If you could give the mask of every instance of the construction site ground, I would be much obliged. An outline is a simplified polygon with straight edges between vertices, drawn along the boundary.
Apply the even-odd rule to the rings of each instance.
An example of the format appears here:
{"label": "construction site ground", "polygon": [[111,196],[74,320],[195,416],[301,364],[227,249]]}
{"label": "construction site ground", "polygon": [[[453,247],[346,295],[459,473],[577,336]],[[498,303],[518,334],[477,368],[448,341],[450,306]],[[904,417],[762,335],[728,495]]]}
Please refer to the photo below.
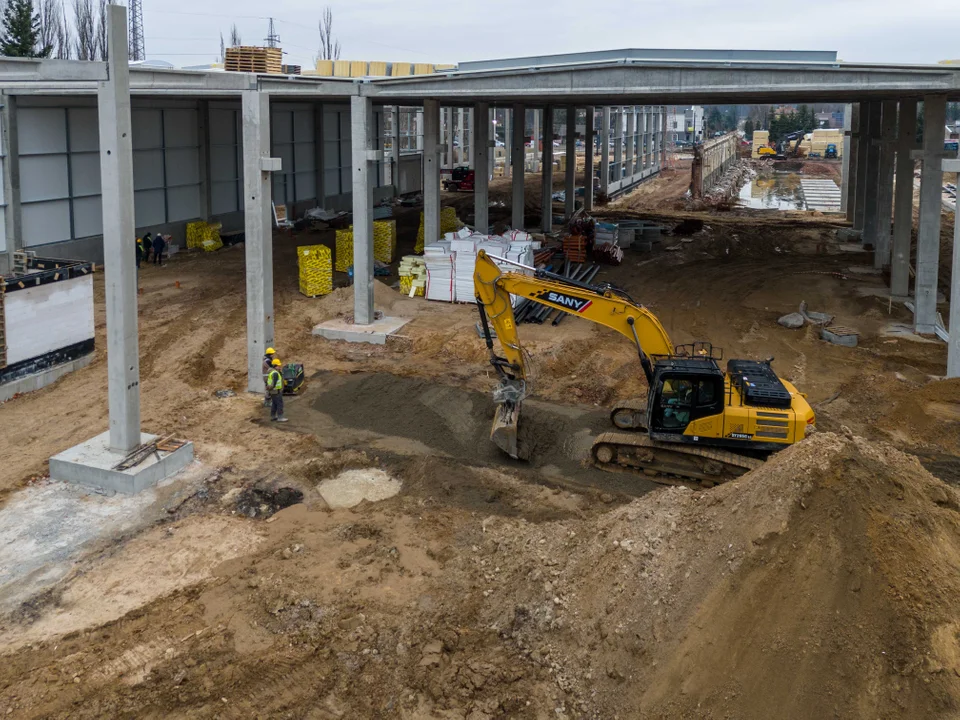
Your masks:
{"label": "construction site ground", "polygon": [[[140,348],[143,429],[193,440],[198,461],[182,475],[135,497],[107,497],[47,480],[46,459],[107,429],[104,287],[96,275],[97,356],[93,364],[41,391],[0,404],[0,716],[14,718],[771,718],[957,718],[960,707],[960,381],[944,381],[946,346],[909,333],[910,313],[888,300],[870,254],[836,241],[837,218],[809,214],[686,209],[684,171],[677,167],[597,214],[657,217],[670,229],[686,219],[686,234],[670,234],[650,253],[627,252],[622,266],[604,267],[596,280],[618,284],[656,313],[676,343],[708,339],[729,357],[774,358],[774,368],[807,394],[817,413],[818,433],[736,481],[705,491],[657,485],[645,478],[596,470],[586,460],[592,436],[609,428],[607,409],[615,400],[647,394],[634,348],[619,336],[579,321],[519,327],[536,372],[521,431],[534,453],[528,464],[506,460],[488,442],[494,380],[471,306],[406,298],[378,280],[377,309],[413,319],[383,346],[330,342],[310,335],[315,323],[353,312],[350,286],[313,300],[297,292],[296,246],[332,241],[333,231],[275,235],[276,345],[283,359],[306,364],[307,390],[287,402],[288,424],[271,424],[260,397],[246,392],[244,246],[174,256],[165,266],[140,269]],[[803,302],[861,333],[856,349],[827,344],[812,326],[790,331],[776,322]],[[420,212],[397,207],[401,254],[411,252]],[[944,215],[944,257],[950,257],[952,216]],[[492,195],[510,195],[508,179],[494,181]],[[471,195],[445,196],[443,204],[472,202]]]}

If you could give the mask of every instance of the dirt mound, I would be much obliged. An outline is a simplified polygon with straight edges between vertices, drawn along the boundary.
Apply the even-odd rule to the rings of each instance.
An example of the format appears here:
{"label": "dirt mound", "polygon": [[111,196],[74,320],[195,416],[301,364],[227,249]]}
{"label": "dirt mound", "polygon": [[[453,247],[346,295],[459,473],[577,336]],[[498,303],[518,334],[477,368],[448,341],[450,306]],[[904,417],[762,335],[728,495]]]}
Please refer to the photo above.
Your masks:
{"label": "dirt mound", "polygon": [[689,717],[797,718],[848,717],[943,717],[960,706],[960,575],[960,495],[927,473],[915,458],[867,441],[825,433],[783,453],[739,481],[705,494],[676,489],[645,498],[610,513],[592,528],[558,527],[560,533],[500,524],[487,527],[487,548],[502,558],[529,547],[537,549],[501,580],[504,588],[523,588],[490,620],[510,629],[513,640],[548,663],[557,665],[575,697],[596,696],[598,716]]}

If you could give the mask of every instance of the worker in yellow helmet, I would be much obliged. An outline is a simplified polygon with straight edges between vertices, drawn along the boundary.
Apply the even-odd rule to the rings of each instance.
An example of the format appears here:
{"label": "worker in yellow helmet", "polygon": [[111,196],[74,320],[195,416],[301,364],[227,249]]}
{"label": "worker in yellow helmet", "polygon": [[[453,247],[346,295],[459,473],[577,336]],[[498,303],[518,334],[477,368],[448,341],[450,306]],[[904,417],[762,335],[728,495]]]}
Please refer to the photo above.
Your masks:
{"label": "worker in yellow helmet", "polygon": [[262,363],[262,373],[265,387],[264,406],[269,406],[271,403],[269,390],[266,387],[267,378],[272,368],[273,359],[278,359],[276,351],[273,347],[268,347],[265,352]]}
{"label": "worker in yellow helmet", "polygon": [[282,422],[287,422],[287,420],[283,415],[283,395],[284,381],[280,368],[282,364],[279,359],[274,359],[266,380],[267,391],[271,400],[271,421]]}

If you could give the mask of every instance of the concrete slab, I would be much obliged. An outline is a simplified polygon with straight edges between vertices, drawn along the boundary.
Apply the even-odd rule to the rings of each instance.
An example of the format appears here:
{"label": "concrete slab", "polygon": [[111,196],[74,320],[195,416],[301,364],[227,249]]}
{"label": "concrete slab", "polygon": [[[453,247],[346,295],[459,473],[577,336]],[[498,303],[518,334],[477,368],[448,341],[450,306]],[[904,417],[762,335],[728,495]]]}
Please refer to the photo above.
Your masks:
{"label": "concrete slab", "polygon": [[[124,470],[112,469],[124,459],[125,454],[112,451],[109,446],[109,432],[106,432],[50,458],[49,466],[51,479],[127,494],[135,494],[177,473],[193,461],[193,444],[188,442],[182,447],[172,452],[159,451],[135,467]],[[141,433],[141,444],[151,442],[159,436]]]}
{"label": "concrete slab", "polygon": [[836,345],[848,347],[856,347],[858,344],[859,332],[850,328],[835,326],[828,328],[821,328],[821,339]]}
{"label": "concrete slab", "polygon": [[93,361],[95,354],[91,353],[84,356],[31,375],[11,381],[0,386],[0,403],[6,402],[16,395],[35,391],[52,384],[65,375],[76,370],[86,367]]}
{"label": "concrete slab", "polygon": [[360,325],[338,318],[318,324],[313,329],[312,334],[333,340],[344,340],[348,342],[355,342],[384,345],[388,336],[396,332],[411,320],[411,318],[391,317],[383,317],[375,320],[370,325]]}
{"label": "concrete slab", "polygon": [[900,323],[893,323],[884,327],[879,333],[881,337],[888,338],[904,339],[919,343],[940,344],[940,341],[935,338],[922,336],[915,333],[912,325]]}
{"label": "concrete slab", "polygon": [[857,243],[839,242],[836,247],[839,252],[856,253],[864,253],[866,251],[863,245]]}

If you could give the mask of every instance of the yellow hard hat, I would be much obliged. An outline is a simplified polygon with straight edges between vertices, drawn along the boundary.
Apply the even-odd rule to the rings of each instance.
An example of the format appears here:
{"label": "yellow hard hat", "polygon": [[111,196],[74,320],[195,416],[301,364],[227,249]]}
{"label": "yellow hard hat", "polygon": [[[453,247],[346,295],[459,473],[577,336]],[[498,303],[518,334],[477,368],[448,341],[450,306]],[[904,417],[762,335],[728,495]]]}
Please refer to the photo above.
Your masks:
{"label": "yellow hard hat", "polygon": [[278,367],[282,365],[280,359],[275,359],[271,362],[272,366]]}
{"label": "yellow hard hat", "polygon": [[266,355],[272,355],[276,353],[275,349],[271,347],[268,347],[265,352]]}

